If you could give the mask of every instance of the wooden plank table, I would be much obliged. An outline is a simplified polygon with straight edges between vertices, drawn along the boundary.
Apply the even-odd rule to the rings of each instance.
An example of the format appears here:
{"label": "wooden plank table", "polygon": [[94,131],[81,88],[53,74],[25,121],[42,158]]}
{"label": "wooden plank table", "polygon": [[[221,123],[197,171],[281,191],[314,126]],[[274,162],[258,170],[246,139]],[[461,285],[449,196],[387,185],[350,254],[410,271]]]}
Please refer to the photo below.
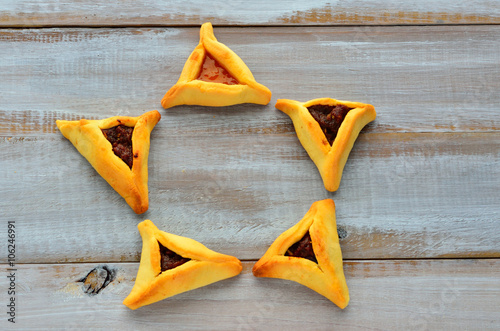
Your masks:
{"label": "wooden plank table", "polygon": [[[258,3],[215,1],[208,6],[205,2],[141,1],[21,1],[4,1],[0,5],[0,160],[2,264],[1,303],[4,308],[0,329],[164,329],[264,330],[269,329],[500,330],[500,4],[492,1],[421,1],[417,4],[378,1],[306,2],[270,1]],[[152,133],[149,167],[150,209],[137,216],[57,130],[55,119],[99,119],[117,115],[135,116],[157,108],[163,117]],[[343,311],[317,293],[290,281],[253,277],[251,268],[280,233],[299,221],[315,200],[334,198],[347,283],[352,301]],[[142,246],[136,224],[150,218],[160,229],[198,240],[213,250],[238,257],[244,265],[241,275],[132,311],[121,304],[135,281]],[[198,42],[200,24],[212,21],[216,37],[243,58],[257,80],[274,93],[267,106],[246,104],[223,108],[180,106],[163,111],[160,98],[177,80],[185,61]],[[322,96],[374,104],[378,118],[363,129],[350,154],[338,192],[326,192],[316,168],[299,143],[290,118],[273,107],[278,97],[305,101]],[[110,273],[112,280],[93,296],[82,279],[93,270]],[[8,223],[15,224],[15,248],[9,265]],[[11,300],[15,299],[15,325],[8,321]]]}

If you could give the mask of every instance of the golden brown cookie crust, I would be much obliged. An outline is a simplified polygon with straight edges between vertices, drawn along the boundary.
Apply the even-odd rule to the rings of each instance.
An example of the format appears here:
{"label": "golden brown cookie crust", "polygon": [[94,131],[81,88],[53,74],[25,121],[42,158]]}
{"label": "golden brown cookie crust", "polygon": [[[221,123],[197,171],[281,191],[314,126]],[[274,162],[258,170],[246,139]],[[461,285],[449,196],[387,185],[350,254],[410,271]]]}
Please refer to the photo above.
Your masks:
{"label": "golden brown cookie crust", "polygon": [[[143,242],[140,265],[134,286],[127,298],[122,303],[132,309],[151,304],[177,294],[191,290],[238,275],[242,269],[241,262],[235,257],[212,251],[200,243],[192,239],[171,234],[160,230],[148,219],[137,225]],[[190,260],[179,266],[162,272],[160,262],[161,256],[158,242],[179,255]]]}
{"label": "golden brown cookie crust", "polygon": [[[161,101],[162,106],[166,109],[178,105],[224,106],[246,103],[252,103],[265,105],[271,100],[271,91],[263,85],[256,82],[252,73],[240,57],[225,45],[217,41],[214,35],[211,23],[207,22],[202,25],[200,31],[200,40],[198,45],[191,54],[185,64],[179,79],[175,85],[165,94]],[[198,80],[203,61],[207,53],[209,54],[227,70],[232,76],[238,80],[239,84],[233,85],[228,85],[220,83],[215,83]]]}
{"label": "golden brown cookie crust", "polygon": [[[325,188],[329,191],[336,191],[339,187],[344,167],[346,163],[351,150],[360,132],[364,126],[375,119],[376,115],[375,108],[371,105],[358,102],[344,101],[328,98],[319,98],[304,102],[286,99],[278,99],[275,107],[290,116],[293,122],[298,137],[302,145],[310,157],[317,167],[323,180]],[[313,105],[327,105],[334,106],[338,104],[344,105],[352,109],[348,112],[340,127],[336,137],[331,146],[317,121],[311,115],[307,108]]]}
{"label": "golden brown cookie crust", "polygon": [[[281,234],[273,243],[262,257],[253,267],[253,274],[257,277],[265,277],[285,279],[297,282],[315,291],[329,299],[341,308],[345,308],[349,301],[349,294],[343,270],[342,254],[337,233],[334,202],[330,199],[325,199],[314,203],[301,221]],[[285,256],[286,251],[301,238],[309,231],[317,263],[304,258],[289,256]]]}
{"label": "golden brown cookie crust", "polygon": [[[125,200],[130,207],[138,214],[144,213],[148,208],[148,160],[150,144],[150,133],[161,118],[160,112],[153,110],[138,117],[118,116],[100,120],[91,120],[83,119],[76,121],[57,120],[56,124],[61,132],[89,162],[94,168]],[[133,164],[131,168],[113,152],[111,144],[105,137],[101,130],[118,126],[122,125],[134,128],[132,136]]]}

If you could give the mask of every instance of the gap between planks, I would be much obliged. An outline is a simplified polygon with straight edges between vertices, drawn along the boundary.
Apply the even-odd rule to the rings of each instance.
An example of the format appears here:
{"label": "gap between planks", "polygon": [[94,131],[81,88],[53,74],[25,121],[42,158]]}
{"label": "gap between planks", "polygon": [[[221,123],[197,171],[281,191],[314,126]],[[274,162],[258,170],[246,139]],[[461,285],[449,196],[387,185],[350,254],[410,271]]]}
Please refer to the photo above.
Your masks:
{"label": "gap between planks", "polygon": [[[500,23],[493,22],[493,23],[485,22],[487,23],[476,22],[474,23],[444,23],[440,24],[422,23],[412,23],[374,24],[370,25],[362,24],[298,24],[264,25],[252,24],[246,25],[224,24],[212,24],[214,28],[232,28],[236,29],[249,28],[338,28],[342,27],[353,28],[369,28],[392,27],[437,27],[435,26],[443,27],[476,26],[498,26]],[[10,26],[0,26],[0,30],[25,30],[60,29],[118,29],[141,28],[164,29],[162,28],[190,29],[194,28],[199,29],[202,24],[167,24],[163,25],[159,24],[132,24],[96,25],[75,24],[61,25],[49,25],[23,26],[14,25]]]}

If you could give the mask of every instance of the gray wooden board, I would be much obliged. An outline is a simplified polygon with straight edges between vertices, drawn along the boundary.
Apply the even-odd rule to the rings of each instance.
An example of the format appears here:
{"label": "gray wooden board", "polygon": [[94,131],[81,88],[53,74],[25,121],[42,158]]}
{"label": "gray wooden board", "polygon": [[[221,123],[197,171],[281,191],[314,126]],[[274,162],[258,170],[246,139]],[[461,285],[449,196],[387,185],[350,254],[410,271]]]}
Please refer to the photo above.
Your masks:
{"label": "gray wooden board", "polygon": [[[149,168],[150,210],[145,214],[137,216],[62,135],[50,134],[39,137],[2,139],[0,145],[3,199],[0,201],[4,219],[17,221],[19,262],[119,261],[138,261],[141,247],[136,225],[146,218],[152,219],[162,230],[197,239],[211,248],[245,259],[257,259],[280,233],[300,220],[314,201],[330,197],[336,201],[338,225],[347,233],[341,241],[345,258],[402,258],[500,256],[498,221],[500,138],[499,133],[418,133],[361,133],[348,160],[340,188],[336,193],[328,193],[323,187],[318,172],[294,134],[225,134],[193,135],[189,131],[169,129],[168,121],[160,122],[153,132]],[[4,236],[7,228],[0,228]]]}
{"label": "gray wooden board", "polygon": [[495,1],[471,0],[466,1],[436,0],[404,1],[371,1],[349,0],[338,1],[320,0],[298,1],[281,0],[275,1],[211,1],[209,5],[203,1],[172,1],[150,0],[134,1],[130,0],[114,1],[100,1],[84,0],[78,1],[50,0],[10,0],[0,2],[0,26],[114,26],[147,25],[169,26],[182,25],[199,25],[207,21],[220,25],[340,25],[357,24],[361,25],[402,24],[491,24],[500,22],[500,11]]}
{"label": "gray wooden board", "polygon": [[[199,0],[179,2],[154,0],[109,2],[98,1],[22,0],[0,2],[0,210],[5,224],[0,229],[1,264],[8,261],[7,221],[15,222],[15,274],[17,324],[19,329],[154,329],[159,328],[236,330],[269,329],[359,329],[410,330],[441,329],[500,330],[500,259],[500,169],[500,79],[500,8],[494,0],[394,2],[347,0],[333,1],[211,2],[209,6]],[[152,133],[149,169],[150,211],[137,216],[56,129],[55,119],[105,118],[116,115],[136,116],[153,109],[159,109],[163,118]],[[287,281],[252,277],[251,267],[279,234],[300,220],[314,200],[334,198],[346,277],[352,300],[344,311],[306,287]],[[196,239],[212,249],[244,259],[242,275],[131,312],[121,304],[133,285],[142,247],[136,225],[148,217],[162,230]],[[219,108],[182,106],[162,111],[159,99],[175,83],[188,56],[198,42],[200,24],[213,21],[216,37],[242,57],[257,79],[274,93],[268,106],[247,105]],[[377,119],[363,129],[349,158],[339,192],[326,193],[316,168],[298,141],[289,118],[273,107],[278,97],[305,101],[319,96],[370,103],[377,108]],[[96,267],[116,272],[114,280],[93,297],[85,293],[81,279]],[[1,301],[8,304],[9,266],[3,264]],[[5,314],[0,329],[9,324]]]}
{"label": "gray wooden board", "polygon": [[[274,103],[279,97],[305,101],[320,97],[372,103],[378,111],[377,121],[369,129],[374,132],[494,131],[499,129],[500,79],[500,26],[429,27],[362,27],[270,28],[216,28],[215,33],[220,40],[239,54],[253,72],[256,79],[271,89],[273,97],[268,106],[243,105],[227,108],[217,114],[235,113],[229,123],[234,131],[249,130],[289,131],[289,118],[275,114]],[[185,61],[198,42],[199,28],[169,29],[70,29],[0,30],[0,70],[3,78],[0,82],[0,134],[5,135],[27,134],[55,131],[54,121],[58,118],[100,118],[119,114],[135,116],[150,109],[161,109],[160,99],[177,80]],[[178,118],[194,107],[180,107],[167,111],[167,120]],[[203,108],[196,111],[205,119],[215,110]],[[236,119],[241,110],[255,115]],[[206,130],[218,130],[212,126]]]}
{"label": "gray wooden board", "polygon": [[[251,273],[252,263],[245,262],[242,274],[233,278],[175,296],[131,312],[121,303],[131,290],[138,267],[138,263],[121,263],[105,264],[110,269],[116,271],[115,279],[97,294],[92,296],[84,293],[85,287],[78,281],[94,268],[102,265],[80,263],[76,264],[47,265],[39,264],[17,265],[18,311],[16,328],[37,330],[49,328],[68,329],[122,329],[149,330],[167,326],[174,329],[247,330],[276,329],[330,329],[334,327],[345,329],[422,330],[426,329],[455,330],[498,330],[500,326],[500,316],[497,311],[500,304],[500,265],[499,260],[437,260],[347,261],[344,266],[351,299],[349,306],[342,310],[320,295],[294,282],[276,279],[255,278]],[[8,322],[2,318],[0,325],[5,326]]]}
{"label": "gray wooden board", "polygon": [[[1,202],[6,219],[17,220],[19,229],[20,262],[88,261],[138,261],[140,244],[135,224],[149,217],[164,230],[198,239],[210,247],[248,259],[256,259],[279,233],[300,219],[314,200],[332,197],[337,203],[338,224],[348,233],[342,241],[346,258],[499,256],[498,219],[499,108],[498,53],[498,26],[463,26],[457,27],[349,27],[216,29],[216,36],[243,57],[258,79],[273,90],[273,99],[268,106],[244,105],[223,108],[179,107],[163,111],[158,103],[162,95],[175,82],[187,57],[198,40],[198,28],[168,29],[53,29],[0,31],[0,90],[0,139],[2,184],[5,195]],[[137,217],[56,130],[55,119],[102,118],[117,115],[137,115],[157,107],[164,116],[153,132],[150,160],[150,212]],[[373,103],[378,111],[378,118],[364,129],[349,159],[340,190],[332,195],[324,190],[317,171],[296,139],[289,117],[274,109],[274,101],[280,97],[304,100],[324,96]]]}

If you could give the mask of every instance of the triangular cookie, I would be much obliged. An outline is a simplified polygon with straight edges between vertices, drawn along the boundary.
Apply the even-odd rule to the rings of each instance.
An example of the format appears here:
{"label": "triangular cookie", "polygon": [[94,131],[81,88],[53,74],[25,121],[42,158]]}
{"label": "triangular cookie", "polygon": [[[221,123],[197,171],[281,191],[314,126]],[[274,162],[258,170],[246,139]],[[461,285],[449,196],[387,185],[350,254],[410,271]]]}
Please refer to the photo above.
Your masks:
{"label": "triangular cookie", "polygon": [[226,106],[243,103],[268,104],[271,98],[271,91],[266,87],[256,82],[250,70],[238,55],[222,43],[218,42],[214,35],[211,23],[207,22],[201,26],[199,43],[187,60],[178,81],[165,95],[161,101],[162,106],[166,109],[178,105]]}
{"label": "triangular cookie", "polygon": [[343,101],[327,98],[321,98],[308,101],[303,103],[298,101],[285,99],[278,99],[275,107],[290,116],[293,122],[298,138],[312,160],[316,165],[319,171],[326,189],[332,192],[337,190],[341,181],[342,173],[350,152],[362,128],[367,124],[375,119],[376,113],[372,105],[357,102]]}
{"label": "triangular cookie", "polygon": [[117,116],[101,120],[90,120],[82,119],[78,121],[71,121],[57,120],[56,124],[61,132],[91,164],[94,168],[126,201],[136,214],[140,214],[148,210],[148,159],[150,143],[150,133],[161,117],[158,111],[154,110],[137,117]]}
{"label": "triangular cookie", "polygon": [[284,232],[277,238],[264,255],[253,267],[253,274],[258,277],[280,278],[297,282],[315,291],[329,299],[341,308],[345,308],[349,301],[349,294],[343,271],[343,261],[336,227],[335,210],[335,203],[330,199],[314,202],[302,220],[292,227]]}
{"label": "triangular cookie", "polygon": [[242,269],[241,262],[235,257],[218,253],[209,249],[200,243],[192,239],[171,234],[160,230],[149,220],[145,220],[138,225],[143,243],[140,263],[135,283],[130,294],[122,303],[131,309],[136,309],[142,306],[151,304],[166,298],[238,275]]}

